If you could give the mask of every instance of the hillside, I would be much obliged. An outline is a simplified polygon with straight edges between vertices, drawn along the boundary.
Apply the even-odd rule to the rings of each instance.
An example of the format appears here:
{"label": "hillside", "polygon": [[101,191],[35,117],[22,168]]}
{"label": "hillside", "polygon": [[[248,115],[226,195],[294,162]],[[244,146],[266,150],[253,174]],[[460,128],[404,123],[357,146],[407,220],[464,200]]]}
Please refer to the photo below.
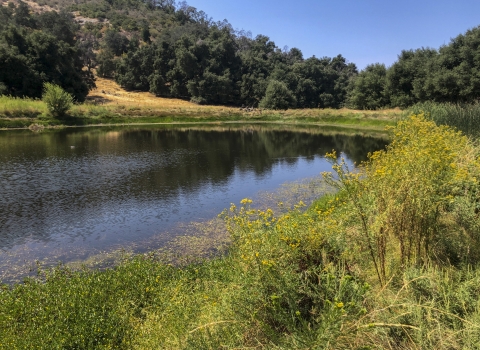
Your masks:
{"label": "hillside", "polygon": [[480,27],[472,28],[438,49],[426,48],[402,51],[391,68],[379,63],[369,65],[359,73],[355,65],[340,54],[334,57],[304,57],[299,48],[281,50],[267,35],[258,35],[253,38],[249,32],[235,30],[228,21],[216,22],[205,13],[183,2],[176,4],[171,0],[86,0],[80,3],[63,0],[38,0],[25,2],[1,0],[0,19],[0,94],[21,97],[40,97],[43,83],[50,82],[60,85],[81,102],[94,84],[92,73],[95,69],[99,77],[113,79],[126,90],[149,92],[161,97],[182,99],[200,105],[242,106],[268,109],[345,108],[372,110],[390,107],[406,108],[422,102],[476,103],[480,94]]}

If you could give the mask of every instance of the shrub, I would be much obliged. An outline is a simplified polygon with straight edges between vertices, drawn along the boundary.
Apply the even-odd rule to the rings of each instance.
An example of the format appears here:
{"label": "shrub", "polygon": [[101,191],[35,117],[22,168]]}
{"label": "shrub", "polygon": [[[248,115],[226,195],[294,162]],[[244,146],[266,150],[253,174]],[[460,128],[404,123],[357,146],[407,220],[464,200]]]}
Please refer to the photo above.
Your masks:
{"label": "shrub", "polygon": [[71,107],[73,103],[73,97],[59,86],[55,84],[49,83],[45,83],[43,92],[42,99],[51,115],[55,117],[60,117],[64,116]]}
{"label": "shrub", "polygon": [[200,105],[205,105],[207,104],[207,100],[204,98],[200,96],[192,96],[190,100],[191,102]]}

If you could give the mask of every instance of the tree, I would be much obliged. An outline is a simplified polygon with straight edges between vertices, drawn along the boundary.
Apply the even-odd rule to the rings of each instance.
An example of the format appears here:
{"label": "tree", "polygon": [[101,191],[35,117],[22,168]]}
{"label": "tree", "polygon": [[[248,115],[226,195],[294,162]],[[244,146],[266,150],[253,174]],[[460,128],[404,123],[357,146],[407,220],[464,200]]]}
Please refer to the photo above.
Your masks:
{"label": "tree", "polygon": [[348,96],[348,103],[351,108],[362,109],[375,110],[387,106],[389,101],[385,95],[386,77],[386,68],[384,64],[377,63],[369,65],[362,71],[358,75],[352,82],[351,90]]}
{"label": "tree", "polygon": [[297,100],[297,106],[303,108],[313,108],[317,107],[326,108],[337,108],[342,107],[345,103],[348,88],[350,81],[357,75],[357,70],[355,65],[347,62],[343,56],[339,55],[333,58],[324,57],[320,59],[313,57],[307,59],[302,62],[295,63],[292,68],[294,73],[297,77],[297,87],[294,89]]}
{"label": "tree", "polygon": [[427,74],[427,68],[429,64],[439,53],[433,49],[423,48],[416,50],[405,50],[398,56],[398,60],[388,69],[386,79],[386,95],[389,96],[391,105],[404,108],[425,99],[424,85]]}
{"label": "tree", "polygon": [[116,81],[125,89],[132,90],[149,91],[150,89],[149,77],[153,72],[155,50],[154,46],[144,46],[136,51],[130,52],[120,61],[118,63],[116,67],[117,73],[115,77]]}
{"label": "tree", "polygon": [[271,41],[267,36],[259,35],[253,40],[246,38],[242,49],[239,53],[241,61],[240,76],[241,74],[240,89],[240,100],[244,103],[251,106],[257,106],[260,101],[265,95],[268,84],[268,79],[273,69],[272,57],[275,51],[275,43]]}
{"label": "tree", "polygon": [[83,71],[83,62],[76,44],[76,25],[68,13],[45,13],[40,15],[30,14],[28,6],[21,1],[17,7],[9,6],[6,11],[0,11],[9,23],[5,26],[0,26],[0,80],[2,84],[2,93],[20,97],[41,97],[44,82],[50,82],[60,86],[69,93],[78,101],[83,101],[88,93],[89,89],[94,86],[93,74],[88,71]]}
{"label": "tree", "polygon": [[31,28],[35,28],[36,27],[36,23],[34,19],[32,17],[30,13],[30,9],[26,3],[20,0],[15,10],[14,20],[17,25]]}
{"label": "tree", "polygon": [[113,53],[107,50],[103,50],[97,55],[96,59],[98,64],[97,73],[100,77],[109,78],[114,78],[116,69],[116,63],[115,58]]}
{"label": "tree", "polygon": [[295,107],[296,101],[294,96],[288,88],[285,83],[275,80],[271,80],[268,85],[266,90],[265,97],[261,101],[259,106],[262,108],[275,109],[287,109],[290,107]]}
{"label": "tree", "polygon": [[50,11],[48,12],[42,13],[36,16],[36,20],[39,26],[43,31],[55,36],[57,40],[61,40],[73,47],[76,43],[76,33],[79,27],[73,20],[73,18],[71,14],[65,11],[58,13],[54,11]]}
{"label": "tree", "polygon": [[479,98],[480,94],[480,27],[476,27],[455,38],[446,46],[441,47],[438,54],[429,63],[427,67],[427,75],[423,87],[425,95],[427,99],[439,102],[474,102]]}
{"label": "tree", "polygon": [[119,56],[128,51],[128,45],[129,41],[126,37],[114,30],[107,30],[104,35],[104,41],[106,49],[111,51],[115,56]]}

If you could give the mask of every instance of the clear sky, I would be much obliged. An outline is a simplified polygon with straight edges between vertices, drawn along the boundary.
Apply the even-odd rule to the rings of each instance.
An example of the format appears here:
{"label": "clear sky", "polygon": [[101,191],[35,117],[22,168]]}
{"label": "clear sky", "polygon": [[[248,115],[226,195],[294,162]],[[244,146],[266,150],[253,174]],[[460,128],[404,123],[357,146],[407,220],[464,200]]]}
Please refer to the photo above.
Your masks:
{"label": "clear sky", "polygon": [[186,0],[189,5],[203,11],[215,21],[227,19],[234,28],[252,32],[253,37],[259,34],[267,35],[279,47],[297,47],[303,52],[304,58],[343,55],[348,61],[356,64],[359,69],[363,69],[367,64],[379,62],[389,66],[395,61],[402,50],[429,47],[438,49],[441,45],[448,44],[451,39],[480,24],[480,0],[292,0]]}

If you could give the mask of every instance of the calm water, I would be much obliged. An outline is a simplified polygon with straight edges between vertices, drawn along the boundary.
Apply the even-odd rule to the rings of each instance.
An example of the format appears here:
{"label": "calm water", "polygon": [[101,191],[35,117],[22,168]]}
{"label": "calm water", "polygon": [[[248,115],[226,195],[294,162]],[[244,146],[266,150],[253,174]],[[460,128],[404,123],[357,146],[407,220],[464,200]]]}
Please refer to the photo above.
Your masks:
{"label": "calm water", "polygon": [[370,137],[329,135],[314,131],[285,131],[256,126],[237,128],[162,127],[88,128],[35,133],[28,131],[0,131],[0,260],[15,251],[27,252],[26,257],[33,260],[42,258],[55,250],[62,249],[66,252],[82,251],[85,257],[95,251],[118,247],[156,235],[160,235],[179,223],[212,218],[232,203],[238,203],[242,198],[253,197],[259,190],[273,190],[282,183],[316,175],[331,168],[322,156],[333,149],[343,153],[351,162],[364,160],[367,153],[383,148],[387,141]]}

